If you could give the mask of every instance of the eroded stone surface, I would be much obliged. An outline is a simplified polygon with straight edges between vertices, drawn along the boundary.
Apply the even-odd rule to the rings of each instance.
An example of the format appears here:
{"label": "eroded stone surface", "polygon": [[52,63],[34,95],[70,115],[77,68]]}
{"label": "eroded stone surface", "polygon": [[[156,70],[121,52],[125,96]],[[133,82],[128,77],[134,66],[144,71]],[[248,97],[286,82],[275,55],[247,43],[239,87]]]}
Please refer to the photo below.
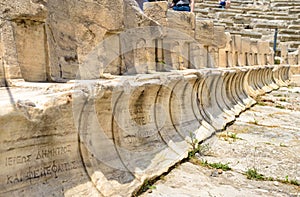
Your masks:
{"label": "eroded stone surface", "polygon": [[[0,181],[1,192],[5,196],[20,192],[25,188],[30,188],[23,191],[37,194],[47,192],[57,195],[72,195],[76,193],[85,193],[89,196],[94,194],[106,196],[129,196],[136,191],[143,183],[147,179],[158,176],[167,171],[169,167],[186,157],[191,145],[191,132],[200,141],[209,137],[217,130],[222,129],[240,113],[256,102],[248,95],[258,95],[269,89],[270,82],[254,74],[258,72],[275,79],[283,84],[288,78],[286,70],[289,67],[278,67],[275,72],[266,68],[256,69],[248,67],[250,69],[216,69],[186,70],[182,71],[119,77],[109,80],[78,80],[68,84],[32,83],[20,81],[14,81],[15,87],[1,88],[1,107],[0,111],[1,145],[1,154],[0,158],[3,162]],[[251,77],[254,81],[250,80],[248,73],[254,73]]]}
{"label": "eroded stone surface", "polygon": [[[248,169],[256,168],[258,172],[264,175],[275,179],[300,181],[299,165],[300,161],[299,154],[299,127],[300,123],[299,116],[299,101],[300,87],[283,88],[261,97],[259,103],[239,116],[235,122],[224,131],[219,133],[205,142],[210,147],[209,151],[203,153],[207,156],[200,155],[198,158],[209,163],[219,163],[227,164],[233,169],[230,171],[224,171],[220,174],[216,173],[216,170],[187,162],[177,167],[169,174],[161,178],[155,185],[156,189],[155,188],[141,196],[212,196],[300,196],[299,186],[289,184],[285,184],[277,181],[262,181],[248,180],[244,174]],[[229,137],[233,134],[237,135],[234,137]]]}
{"label": "eroded stone surface", "polygon": [[[230,34],[225,34],[223,26],[214,26],[212,21],[201,23],[200,29],[196,27],[194,13],[167,11],[167,2],[148,3],[143,14],[135,0],[95,1],[54,0],[50,1],[34,1],[24,0],[15,2],[1,1],[0,30],[0,86],[9,85],[1,89],[0,130],[1,173],[0,180],[1,196],[36,194],[40,195],[69,196],[129,196],[139,188],[145,180],[160,175],[186,156],[190,147],[191,133],[199,140],[205,139],[217,130],[222,129],[240,113],[255,103],[253,97],[287,84],[289,80],[289,65],[249,67],[260,62],[265,63],[265,56],[273,57],[271,51],[258,50],[257,40],[237,37],[232,43]],[[74,78],[81,79],[65,84],[37,84],[22,81],[51,81],[64,82]],[[124,74],[135,76],[118,76],[111,80],[98,79],[100,77],[113,78],[103,72],[117,75]],[[220,64],[224,67],[233,66],[250,66],[231,69],[216,69]],[[290,56],[285,49],[285,59],[296,60],[297,54]],[[233,52],[231,45],[242,49]],[[202,31],[195,36],[200,43],[194,40],[196,30]],[[206,67],[216,68],[212,69],[191,70]],[[212,35],[211,37],[203,36],[201,32]],[[155,71],[172,71],[162,73]]]}
{"label": "eroded stone surface", "polygon": [[[1,190],[2,196],[37,194],[42,195],[49,195],[49,193],[57,195],[62,195],[67,190],[81,183],[85,183],[89,180],[84,171],[78,150],[78,142],[75,128],[72,122],[71,94],[64,92],[59,93],[60,96],[53,97],[53,92],[45,93],[45,90],[29,88],[27,89],[14,88],[9,89],[1,89],[1,124],[1,169]],[[29,189],[19,189],[24,187]]]}
{"label": "eroded stone surface", "polygon": [[[274,54],[270,48],[270,41],[260,42],[255,38],[225,33],[225,27],[214,23],[213,19],[203,20],[195,17],[195,14],[187,12],[177,12],[167,8],[167,2],[149,2],[144,5],[144,13],[140,8],[135,0],[118,1],[84,1],[76,2],[72,0],[34,1],[24,0],[11,3],[7,1],[2,2],[1,15],[0,43],[1,47],[0,55],[5,75],[1,74],[1,79],[5,78],[11,86],[10,79],[23,79],[27,81],[49,81],[64,82],[80,77],[82,70],[89,70],[85,64],[95,64],[95,68],[90,71],[89,79],[104,77],[104,73],[115,75],[152,73],[158,71],[162,71],[222,67],[251,66],[273,64]],[[299,64],[299,50],[295,49],[293,53],[289,53],[286,45],[280,46],[282,63]]]}

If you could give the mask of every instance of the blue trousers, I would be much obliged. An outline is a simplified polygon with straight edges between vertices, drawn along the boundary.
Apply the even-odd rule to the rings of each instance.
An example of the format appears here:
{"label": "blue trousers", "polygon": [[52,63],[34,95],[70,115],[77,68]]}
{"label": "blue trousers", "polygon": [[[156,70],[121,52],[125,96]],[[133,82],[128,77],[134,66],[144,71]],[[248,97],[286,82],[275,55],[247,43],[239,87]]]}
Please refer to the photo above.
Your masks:
{"label": "blue trousers", "polygon": [[220,4],[219,8],[225,8],[226,4],[226,1],[221,1]]}
{"label": "blue trousers", "polygon": [[190,6],[176,6],[176,4],[173,8],[173,10],[178,11],[185,11],[190,12]]}

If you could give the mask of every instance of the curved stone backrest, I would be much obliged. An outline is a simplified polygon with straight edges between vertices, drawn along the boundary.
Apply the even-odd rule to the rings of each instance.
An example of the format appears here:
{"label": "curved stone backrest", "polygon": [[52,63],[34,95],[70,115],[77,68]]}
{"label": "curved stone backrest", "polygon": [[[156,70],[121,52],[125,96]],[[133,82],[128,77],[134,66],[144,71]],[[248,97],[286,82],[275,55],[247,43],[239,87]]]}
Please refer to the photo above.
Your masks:
{"label": "curved stone backrest", "polygon": [[[225,33],[224,26],[215,26],[212,20],[197,21],[193,13],[182,13],[167,10],[166,2],[156,2],[145,4],[145,15],[137,6],[134,0],[123,1],[103,1],[101,5],[95,5],[89,1],[74,4],[70,1],[51,1],[49,7],[51,14],[45,23],[45,15],[35,18],[37,22],[32,26],[33,19],[10,21],[6,20],[0,30],[0,77],[7,79],[8,87],[0,89],[0,161],[0,196],[34,195],[47,196],[128,196],[135,195],[147,180],[156,178],[187,157],[192,148],[215,133],[222,130],[242,112],[256,103],[255,98],[260,95],[289,84],[291,66],[286,63],[299,64],[299,51],[290,56],[286,47],[282,45],[282,65],[273,65],[274,53],[270,47],[270,42]],[[37,73],[29,72],[28,62],[35,51],[43,50],[43,55],[48,54],[47,48],[53,65],[48,67],[40,56],[33,63],[38,66]],[[49,49],[38,42],[31,48],[22,36],[24,32],[30,32],[30,41],[34,40],[35,35],[48,35]],[[16,78],[37,81],[47,76],[56,81],[77,79],[69,83],[59,84],[48,83],[42,84],[17,82],[12,80]],[[126,13],[113,23],[109,22],[108,18],[118,18],[118,11],[110,12],[108,8],[113,2]],[[67,17],[63,14],[71,17],[74,23],[70,24],[55,22]],[[70,42],[75,36],[78,46]],[[102,9],[101,16],[92,13]],[[0,86],[7,83],[0,79]],[[16,30],[17,42],[13,36]],[[26,54],[26,49],[30,49],[30,54]],[[106,75],[105,71],[116,76]],[[40,9],[33,7],[36,12]],[[38,1],[43,5],[44,1]],[[17,54],[21,55],[19,60]]]}
{"label": "curved stone backrest", "polygon": [[17,92],[13,92],[16,99],[21,96],[16,105],[12,105],[8,100],[4,100],[3,110],[0,111],[1,149],[0,159],[3,161],[0,181],[1,197],[16,194],[22,190],[24,195],[31,194],[75,195],[128,196],[138,191],[145,181],[161,175],[178,162],[187,157],[189,152],[196,141],[202,141],[218,131],[224,129],[227,124],[235,120],[236,116],[255,103],[254,97],[287,84],[289,79],[289,66],[269,66],[267,67],[249,67],[226,69],[214,69],[188,70],[148,75],[128,76],[105,81],[97,80],[78,80],[73,86],[72,91],[62,91],[58,94],[41,95],[42,91],[35,92],[39,96],[31,98]]}

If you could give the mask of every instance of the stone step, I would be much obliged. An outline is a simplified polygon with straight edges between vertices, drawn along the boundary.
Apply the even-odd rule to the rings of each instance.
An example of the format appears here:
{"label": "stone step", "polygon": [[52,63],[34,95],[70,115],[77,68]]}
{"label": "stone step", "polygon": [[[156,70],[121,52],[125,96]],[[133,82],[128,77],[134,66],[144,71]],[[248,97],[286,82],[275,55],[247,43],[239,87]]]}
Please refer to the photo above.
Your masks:
{"label": "stone step", "polygon": [[230,19],[236,16],[238,14],[236,13],[225,11],[222,12],[218,12],[214,15],[218,18],[221,19]]}
{"label": "stone step", "polygon": [[279,16],[288,16],[289,14],[289,12],[288,11],[282,12],[275,12],[271,10],[269,11],[251,11],[247,12],[247,14],[260,15],[264,15]]}
{"label": "stone step", "polygon": [[278,36],[278,40],[283,41],[281,42],[295,41],[299,41],[300,39],[300,35],[295,35],[285,34],[281,34],[279,35]]}
{"label": "stone step", "polygon": [[234,21],[228,19],[224,19],[219,21],[223,24],[225,24],[225,27],[228,28],[233,27],[235,25]]}
{"label": "stone step", "polygon": [[270,6],[273,7],[284,7],[291,6],[300,7],[300,2],[277,2],[275,3],[271,3]]}
{"label": "stone step", "polygon": [[[276,15],[272,15],[272,12],[268,13],[269,12],[265,13],[261,12],[260,13],[256,11],[253,14],[253,11],[245,13],[241,12],[238,13],[241,13],[237,16],[242,17],[254,19],[258,19],[275,20],[283,20],[285,21],[296,20],[298,19],[298,15],[292,15],[287,12],[280,14]],[[233,15],[237,12],[231,12],[231,10],[230,9],[226,9],[221,13],[225,13],[227,14],[223,16],[235,16],[237,15]]]}
{"label": "stone step", "polygon": [[274,35],[275,29],[265,28],[253,28],[253,31],[262,33],[263,35],[267,36],[274,37]]}
{"label": "stone step", "polygon": [[243,37],[248,37],[257,39],[261,39],[262,35],[262,34],[258,32],[255,32],[243,30],[241,31],[231,31],[229,32],[233,35],[241,35]]}
{"label": "stone step", "polygon": [[204,9],[210,8],[214,8],[218,7],[218,3],[216,2],[214,3],[195,3],[195,8]]}
{"label": "stone step", "polygon": [[290,42],[284,42],[288,47],[289,48],[293,48],[298,49],[298,48],[300,45],[300,41],[292,41]]}
{"label": "stone step", "polygon": [[296,30],[300,30],[300,25],[289,25],[287,28],[289,29]]}
{"label": "stone step", "polygon": [[300,74],[294,74],[296,75],[292,75],[291,78],[291,85],[296,86],[298,86],[299,88],[300,84]]}
{"label": "stone step", "polygon": [[[269,35],[270,33],[271,37],[272,37],[274,33],[274,28],[278,28],[282,30],[279,30],[280,38],[282,38],[284,42],[285,41],[290,41],[298,38],[299,32],[298,30],[288,29],[287,30],[284,24],[285,23],[279,23],[276,21],[271,21],[267,23],[259,23],[256,21],[249,23],[249,19],[248,21],[244,19],[239,19],[233,20],[223,19],[218,22],[224,24],[227,30],[232,31],[236,34],[237,33],[233,31],[240,31],[246,28],[250,28],[254,27],[252,31],[257,32],[254,37],[257,37],[258,34],[260,38],[260,35]],[[253,37],[253,35],[249,36]]]}
{"label": "stone step", "polygon": [[[231,1],[231,4],[234,5],[251,5],[255,3],[252,1]],[[216,0],[196,0],[195,3],[199,3],[212,4],[218,4],[218,1]]]}
{"label": "stone step", "polygon": [[252,21],[250,25],[254,28],[268,28],[272,29],[279,28],[285,28],[285,24],[283,23],[279,23],[278,21],[268,22]]}
{"label": "stone step", "polygon": [[244,30],[244,27],[240,27],[235,24],[234,26],[226,27],[225,31],[230,32],[240,32]]}
{"label": "stone step", "polygon": [[209,14],[209,10],[207,9],[196,8],[195,7],[194,12],[196,15],[199,14],[208,15]]}
{"label": "stone step", "polygon": [[198,7],[204,8],[208,8],[204,6],[206,6],[210,7],[212,5],[216,5],[216,3],[213,3],[215,4],[200,2],[202,3],[196,3],[194,4],[195,8],[200,8]]}
{"label": "stone step", "polygon": [[233,20],[235,25],[238,26],[245,28],[249,28],[248,29],[252,26],[250,26],[251,21],[246,19],[238,19],[234,18]]}
{"label": "stone step", "polygon": [[297,14],[299,17],[300,12],[300,8],[292,8],[294,9],[290,9],[289,12],[291,14]]}
{"label": "stone step", "polygon": [[296,25],[300,25],[300,19],[299,19],[292,21],[292,23],[290,24]]}
{"label": "stone step", "polygon": [[241,13],[245,13],[251,11],[261,11],[261,8],[253,6],[243,6],[232,4],[231,3],[230,9],[235,10],[239,10],[243,12]]}
{"label": "stone step", "polygon": [[252,0],[239,1],[237,0],[238,1],[234,0],[236,1],[231,1],[231,4],[234,5],[250,5],[254,4],[254,1]]}
{"label": "stone step", "polygon": [[[276,20],[282,20],[289,21],[296,20],[300,17],[297,15],[292,15],[287,12],[287,11],[283,13],[278,13],[277,15],[273,15],[274,13],[273,11],[265,13],[260,11],[247,11],[244,15],[244,10],[240,8],[238,9],[234,9],[234,7],[232,7],[229,9],[225,9],[215,8],[215,4],[212,8],[211,6],[212,9],[206,9],[207,11],[205,12],[211,12],[220,13],[218,12],[225,13],[221,16],[224,17],[232,17],[236,15],[236,13],[240,13],[240,17],[249,17],[253,19],[257,19]],[[196,10],[201,10],[201,8],[200,8]]]}
{"label": "stone step", "polygon": [[283,34],[294,35],[300,35],[300,30],[288,29],[280,29],[279,32],[279,34]]}
{"label": "stone step", "polygon": [[278,42],[285,43],[291,48],[297,48],[299,45],[299,39],[300,19],[299,21],[300,13],[300,0],[296,1],[283,0],[259,1],[245,1],[239,0],[231,2],[231,7],[227,9],[222,9],[218,8],[218,2],[215,0],[205,0],[201,1],[197,1],[197,5],[198,9],[194,12],[199,13],[196,17],[211,18],[216,18],[215,23],[217,25],[221,25],[225,27],[227,32],[253,38],[263,38],[272,42],[274,35],[275,28],[279,28],[278,38],[279,38]]}
{"label": "stone step", "polygon": [[[195,6],[198,5],[200,5],[205,8],[205,6],[211,7],[212,6],[217,6],[219,5],[218,1],[206,1],[204,2],[197,2],[196,1]],[[249,5],[253,5],[251,4],[243,3],[245,4],[238,3],[234,1],[231,1],[231,7],[233,6],[240,9],[243,8],[248,7],[249,9]],[[256,10],[259,10],[257,7]]]}
{"label": "stone step", "polygon": [[280,2],[278,3],[292,2],[300,2],[299,0],[269,0],[270,3],[275,3]]}
{"label": "stone step", "polygon": [[[279,45],[279,44],[287,46],[287,47],[289,51],[293,51],[297,50],[300,45],[300,41],[296,42],[298,41],[281,41],[279,38],[277,41],[277,50]],[[273,47],[274,41],[274,35],[269,35],[271,36],[262,36],[262,40],[266,40],[270,42],[270,47],[274,48]]]}
{"label": "stone step", "polygon": [[298,18],[298,16],[292,16],[290,15],[286,16],[282,16],[266,15],[259,15],[255,17],[258,18],[262,19],[275,20],[297,20]]}

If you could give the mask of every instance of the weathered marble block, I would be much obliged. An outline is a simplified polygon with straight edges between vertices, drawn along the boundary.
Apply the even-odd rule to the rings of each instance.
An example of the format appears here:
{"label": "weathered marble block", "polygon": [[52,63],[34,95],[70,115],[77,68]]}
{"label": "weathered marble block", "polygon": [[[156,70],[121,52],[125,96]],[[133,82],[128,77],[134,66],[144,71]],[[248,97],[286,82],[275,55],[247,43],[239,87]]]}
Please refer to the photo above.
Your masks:
{"label": "weathered marble block", "polygon": [[211,20],[196,20],[195,38],[200,44],[206,45],[208,46],[213,44],[213,39],[214,33],[213,35],[214,30],[213,21]]}
{"label": "weathered marble block", "polygon": [[144,12],[147,16],[156,21],[161,25],[166,26],[167,26],[168,21],[167,18],[168,6],[168,2],[164,1],[161,1],[157,2],[145,2],[143,5]]}
{"label": "weathered marble block", "polygon": [[167,14],[167,18],[168,24],[167,22],[167,27],[173,30],[176,30],[180,32],[184,33],[188,35],[192,38],[194,38],[195,30],[195,22],[196,22],[194,13],[188,12],[182,12],[170,10],[168,10]]}
{"label": "weathered marble block", "polygon": [[37,22],[30,20],[19,20],[14,23],[14,31],[16,43],[16,48],[18,55],[18,62],[21,70],[22,78],[27,81],[41,81],[39,82],[47,81],[48,58],[47,47],[45,40],[46,40],[45,23],[41,22]]}
{"label": "weathered marble block", "polygon": [[1,97],[0,122],[0,167],[0,196],[33,195],[77,196],[131,196],[142,186],[145,180],[161,175],[178,162],[188,156],[188,152],[191,148],[191,135],[200,141],[205,139],[234,120],[236,116],[255,102],[250,96],[254,97],[280,85],[285,85],[289,78],[289,66],[268,67],[245,67],[232,69],[193,69],[152,74],[142,74],[134,76],[124,76],[109,80],[78,80],[72,84],[40,84],[21,82],[16,83],[14,88],[0,88]]}

